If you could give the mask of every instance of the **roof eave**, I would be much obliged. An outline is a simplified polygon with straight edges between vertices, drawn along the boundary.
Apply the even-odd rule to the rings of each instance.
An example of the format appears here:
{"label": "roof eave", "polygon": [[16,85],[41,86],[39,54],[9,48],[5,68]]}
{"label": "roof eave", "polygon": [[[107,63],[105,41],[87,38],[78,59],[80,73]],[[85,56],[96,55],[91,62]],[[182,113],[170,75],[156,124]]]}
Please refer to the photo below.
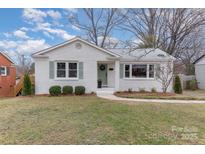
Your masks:
{"label": "roof eave", "polygon": [[205,54],[203,55],[193,62],[194,65],[198,63],[204,56],[205,58]]}

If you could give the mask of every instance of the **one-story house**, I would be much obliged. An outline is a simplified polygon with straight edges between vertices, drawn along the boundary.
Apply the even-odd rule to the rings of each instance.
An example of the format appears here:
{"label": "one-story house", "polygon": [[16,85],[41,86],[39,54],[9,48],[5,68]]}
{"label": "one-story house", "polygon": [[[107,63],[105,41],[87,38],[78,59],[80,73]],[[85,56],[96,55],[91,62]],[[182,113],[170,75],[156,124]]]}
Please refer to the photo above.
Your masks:
{"label": "one-story house", "polygon": [[205,55],[202,55],[201,57],[197,59],[194,63],[195,67],[195,72],[196,78],[198,85],[199,89],[205,89]]}
{"label": "one-story house", "polygon": [[5,52],[0,51],[0,97],[10,96],[14,96],[14,90],[16,82],[16,71],[15,64],[11,58],[6,54],[5,53]]}
{"label": "one-story house", "polygon": [[[76,86],[81,85],[86,87],[86,93],[95,92],[102,90],[110,90],[114,92],[119,91],[125,91],[131,89],[134,91],[138,91],[139,89],[143,89],[149,91],[153,88],[160,92],[162,91],[162,83],[159,82],[156,76],[156,66],[167,66],[167,62],[169,62],[173,65],[174,57],[170,56],[165,52],[159,49],[137,49],[133,51],[129,52],[128,49],[105,49],[97,46],[78,37],[76,37],[66,42],[63,43],[32,54],[35,64],[35,90],[36,94],[49,94],[49,88],[54,85],[58,85],[63,86],[67,85]],[[172,92],[172,82],[168,88],[168,92]],[[166,72],[166,67],[164,69]]]}

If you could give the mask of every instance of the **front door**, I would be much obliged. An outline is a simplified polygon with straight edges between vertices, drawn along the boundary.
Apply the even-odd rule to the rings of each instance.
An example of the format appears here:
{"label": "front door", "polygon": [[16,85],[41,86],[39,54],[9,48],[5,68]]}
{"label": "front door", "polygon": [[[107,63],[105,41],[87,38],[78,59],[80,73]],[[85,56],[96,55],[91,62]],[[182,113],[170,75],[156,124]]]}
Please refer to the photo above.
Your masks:
{"label": "front door", "polygon": [[102,83],[102,87],[107,87],[107,64],[98,64],[98,83],[100,81]]}

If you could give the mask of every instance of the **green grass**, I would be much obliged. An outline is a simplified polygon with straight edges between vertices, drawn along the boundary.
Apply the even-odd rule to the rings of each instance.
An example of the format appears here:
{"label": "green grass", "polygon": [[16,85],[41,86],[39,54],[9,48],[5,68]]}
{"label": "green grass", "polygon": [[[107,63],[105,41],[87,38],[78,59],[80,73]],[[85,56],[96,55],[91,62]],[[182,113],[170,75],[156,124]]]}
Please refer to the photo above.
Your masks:
{"label": "green grass", "polygon": [[[205,144],[205,104],[164,104],[138,103],[114,102],[98,98],[94,96],[70,96],[66,97],[23,97],[0,100],[0,144]],[[183,135],[188,132],[172,131],[172,127],[183,128],[191,128],[193,127],[197,129],[196,137],[193,139],[193,133],[189,133],[191,138],[183,139]]]}

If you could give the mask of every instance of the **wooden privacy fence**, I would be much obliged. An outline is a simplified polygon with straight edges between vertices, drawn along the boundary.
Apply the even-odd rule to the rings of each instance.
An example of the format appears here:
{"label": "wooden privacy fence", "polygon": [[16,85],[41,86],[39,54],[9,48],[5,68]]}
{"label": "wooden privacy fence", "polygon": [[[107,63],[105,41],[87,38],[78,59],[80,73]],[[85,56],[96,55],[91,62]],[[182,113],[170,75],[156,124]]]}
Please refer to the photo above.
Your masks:
{"label": "wooden privacy fence", "polygon": [[[16,96],[22,91],[23,87],[24,76],[21,76],[19,80],[16,84],[14,88],[14,96]],[[34,75],[30,75],[30,79],[33,86],[34,86],[35,82],[35,76]]]}

